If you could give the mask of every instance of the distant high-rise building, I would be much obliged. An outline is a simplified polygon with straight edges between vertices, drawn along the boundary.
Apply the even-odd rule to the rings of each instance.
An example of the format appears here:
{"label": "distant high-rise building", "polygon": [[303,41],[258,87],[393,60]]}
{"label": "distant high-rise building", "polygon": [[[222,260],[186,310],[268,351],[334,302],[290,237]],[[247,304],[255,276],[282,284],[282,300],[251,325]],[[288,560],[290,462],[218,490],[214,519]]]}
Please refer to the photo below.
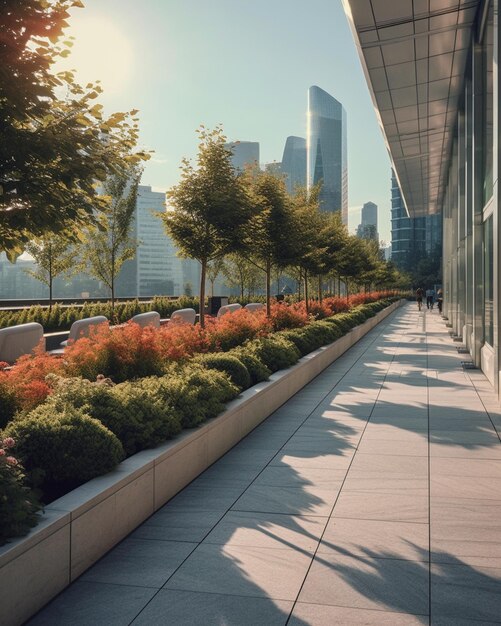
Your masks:
{"label": "distant high-rise building", "polygon": [[289,136],[286,141],[283,154],[282,163],[282,171],[286,177],[285,180],[288,193],[293,195],[295,187],[306,186],[307,153],[306,144],[306,139],[294,136]]}
{"label": "distant high-rise building", "polygon": [[391,187],[391,260],[400,268],[409,271],[426,252],[426,217],[412,218],[408,217],[401,192],[396,177],[392,170]]}
{"label": "distant high-rise building", "polygon": [[225,146],[232,154],[232,164],[235,170],[242,172],[247,165],[259,165],[259,142],[241,141],[231,142],[225,144]]}
{"label": "distant high-rise building", "polygon": [[135,259],[130,262],[136,265],[136,288],[134,293],[140,296],[171,295],[183,293],[183,272],[181,259],[175,255],[177,251],[171,239],[165,234],[161,219],[153,213],[157,211],[161,212],[165,210],[165,194],[161,192],[153,192],[150,186],[139,185],[137,199],[135,218],[134,235],[139,242]]}
{"label": "distant high-rise building", "polygon": [[277,176],[280,176],[282,173],[282,167],[281,169],[282,164],[279,162],[274,161],[274,162],[264,164],[264,170]]}
{"label": "distant high-rise building", "polygon": [[376,204],[369,201],[363,205],[361,212],[361,223],[357,229],[357,236],[364,239],[371,239],[378,240],[379,238],[377,227],[378,227],[378,208]]}
{"label": "distant high-rise building", "polygon": [[321,210],[331,212],[340,211],[343,223],[348,225],[348,190],[346,113],[342,105],[333,97],[317,86],[311,86],[308,91],[307,132],[307,185],[309,189],[322,180],[320,195]]}

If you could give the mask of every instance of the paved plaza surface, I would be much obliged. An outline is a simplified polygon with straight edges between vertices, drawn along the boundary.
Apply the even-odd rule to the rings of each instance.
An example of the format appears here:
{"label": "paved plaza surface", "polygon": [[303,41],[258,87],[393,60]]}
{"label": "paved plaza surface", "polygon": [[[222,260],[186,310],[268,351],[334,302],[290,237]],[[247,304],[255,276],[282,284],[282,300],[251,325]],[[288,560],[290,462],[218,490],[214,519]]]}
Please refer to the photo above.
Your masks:
{"label": "paved plaza surface", "polygon": [[30,621],[30,625],[112,625],[289,626],[348,624],[429,625],[501,624],[501,409],[482,372],[462,369],[460,356],[437,310],[418,312],[415,303],[409,303],[392,314],[240,443],[129,536]]}

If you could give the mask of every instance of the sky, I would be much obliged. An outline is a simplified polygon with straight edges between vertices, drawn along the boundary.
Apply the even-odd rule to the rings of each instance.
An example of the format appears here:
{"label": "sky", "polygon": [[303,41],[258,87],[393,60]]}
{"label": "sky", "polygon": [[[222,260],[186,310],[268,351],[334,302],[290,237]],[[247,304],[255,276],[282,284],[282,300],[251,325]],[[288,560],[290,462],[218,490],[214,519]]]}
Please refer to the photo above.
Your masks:
{"label": "sky", "polygon": [[142,183],[164,191],[178,182],[182,157],[194,158],[197,148],[196,129],[202,124],[210,128],[221,123],[229,141],[259,141],[261,163],[280,161],[287,135],[305,136],[307,89],[316,84],[342,102],[347,112],[348,134],[349,222],[352,232],[360,221],[360,211],[364,202],[373,201],[379,206],[379,238],[390,243],[390,163],[352,37],[340,0],[140,0],[84,0],[85,9],[73,9],[67,34],[75,37],[73,52],[60,66],[77,70],[77,78],[82,84],[100,78],[104,91],[100,101],[108,112],[139,109],[141,146],[156,152],[145,166]]}

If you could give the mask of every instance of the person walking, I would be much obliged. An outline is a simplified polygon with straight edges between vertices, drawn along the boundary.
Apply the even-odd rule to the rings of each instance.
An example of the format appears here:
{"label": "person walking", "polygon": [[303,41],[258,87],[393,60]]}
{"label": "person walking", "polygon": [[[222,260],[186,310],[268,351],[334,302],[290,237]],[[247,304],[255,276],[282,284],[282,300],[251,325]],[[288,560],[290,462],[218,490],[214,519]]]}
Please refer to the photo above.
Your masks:
{"label": "person walking", "polygon": [[421,311],[424,293],[423,289],[420,286],[416,291],[416,301],[418,305],[418,310]]}
{"label": "person walking", "polygon": [[427,309],[429,310],[433,310],[434,303],[435,293],[433,289],[430,288],[426,290],[426,297]]}
{"label": "person walking", "polygon": [[443,294],[442,289],[439,289],[437,293],[437,305],[439,313],[442,314],[443,300]]}

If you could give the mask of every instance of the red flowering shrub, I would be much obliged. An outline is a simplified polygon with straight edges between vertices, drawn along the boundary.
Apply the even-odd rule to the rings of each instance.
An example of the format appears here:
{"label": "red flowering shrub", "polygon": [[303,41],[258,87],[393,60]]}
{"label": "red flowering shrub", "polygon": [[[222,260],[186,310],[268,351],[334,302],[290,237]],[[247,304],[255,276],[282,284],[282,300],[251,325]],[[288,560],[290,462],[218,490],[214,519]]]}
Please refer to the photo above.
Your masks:
{"label": "red flowering shrub", "polygon": [[331,311],[330,315],[333,315],[339,313],[348,311],[350,307],[349,301],[343,297],[335,296],[337,297],[329,297],[325,298],[323,302]]}
{"label": "red flowering shrub", "polygon": [[186,359],[198,353],[204,353],[214,349],[214,342],[207,331],[198,325],[194,325],[181,323],[176,323],[161,327],[157,334],[157,341],[160,354],[164,360],[174,361],[178,361]]}
{"label": "red flowering shrub", "polygon": [[61,373],[63,369],[62,361],[43,352],[41,348],[37,348],[33,355],[24,355],[17,360],[15,366],[7,370],[0,368],[0,384],[1,396],[10,402],[0,409],[0,422],[7,423],[13,415],[16,410],[28,411],[41,404],[52,391],[50,386],[45,379],[47,375],[52,373],[57,374]]}
{"label": "red flowering shrub", "polygon": [[311,316],[318,320],[323,319],[332,315],[332,311],[328,305],[325,301],[321,302],[310,299],[308,307],[310,316]]}
{"label": "red flowering shrub", "polygon": [[273,303],[271,306],[271,316],[270,320],[274,331],[301,327],[305,325],[309,322],[309,317],[306,311],[305,302],[300,302],[289,305],[282,303]]}
{"label": "red flowering shrub", "polygon": [[161,375],[163,368],[163,362],[157,335],[158,331],[151,327],[143,328],[137,324],[129,323],[120,327],[110,328],[105,323],[91,329],[89,337],[82,338],[68,346],[65,352],[64,357],[67,374],[74,376],[81,376],[94,381],[99,374],[111,377],[115,382],[119,382],[134,378],[152,375]]}
{"label": "red flowering shrub", "polygon": [[218,319],[211,319],[207,320],[207,331],[216,345],[222,350],[225,351],[243,344],[245,341],[268,334],[272,329],[272,323],[267,319],[264,311],[254,312],[252,313],[243,309],[225,315]]}

